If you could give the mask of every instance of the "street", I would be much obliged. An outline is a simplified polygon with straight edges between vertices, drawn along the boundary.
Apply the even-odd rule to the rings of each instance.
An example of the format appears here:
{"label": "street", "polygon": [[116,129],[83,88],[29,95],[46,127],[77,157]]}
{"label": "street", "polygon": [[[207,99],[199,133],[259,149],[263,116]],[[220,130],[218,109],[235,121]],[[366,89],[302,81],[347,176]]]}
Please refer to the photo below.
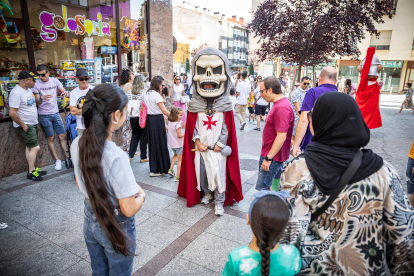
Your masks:
{"label": "street", "polygon": [[[176,193],[178,183],[168,176],[149,178],[149,163],[140,163],[136,157],[131,164],[137,181],[147,193],[147,198],[143,207],[136,215],[137,244],[134,265],[134,275],[220,275],[230,251],[251,242],[252,237],[250,228],[246,223],[246,214],[255,192],[254,186],[257,177],[258,163],[261,146],[261,132],[252,130],[255,125],[247,123],[244,131],[239,130],[239,122],[235,118],[237,130],[241,175],[243,186],[244,200],[227,209],[223,217],[214,216],[213,203],[187,208],[185,199],[178,197]],[[43,182],[29,181],[23,173],[0,179],[0,222],[8,222],[9,228],[0,231],[0,270],[2,275],[91,275],[90,260],[83,236],[83,197],[76,187],[73,170],[54,171],[53,165],[43,168],[48,171],[48,175]],[[383,127],[371,131],[371,141],[367,147],[372,149],[397,169],[405,191],[405,174],[407,155],[413,141],[414,117],[409,110],[403,110],[402,114],[396,114],[405,96],[382,94],[380,105],[383,123]]]}

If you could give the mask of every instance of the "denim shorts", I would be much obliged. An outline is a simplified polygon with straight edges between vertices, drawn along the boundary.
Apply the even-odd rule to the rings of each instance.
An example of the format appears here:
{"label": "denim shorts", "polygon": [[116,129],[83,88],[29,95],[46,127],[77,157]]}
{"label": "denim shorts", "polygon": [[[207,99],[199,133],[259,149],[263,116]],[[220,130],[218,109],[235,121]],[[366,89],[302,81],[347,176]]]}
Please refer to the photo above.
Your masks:
{"label": "denim shorts", "polygon": [[58,113],[47,115],[40,115],[39,113],[39,121],[43,128],[44,128],[47,137],[51,137],[54,136],[54,129],[57,135],[66,133],[65,132],[65,130],[63,122],[58,111]]}
{"label": "denim shorts", "polygon": [[171,148],[171,150],[172,150],[174,154],[181,155],[182,155],[183,149],[183,147],[179,147],[181,148]]}
{"label": "denim shorts", "polygon": [[414,164],[414,159],[413,159],[409,157],[408,160],[407,168],[406,168],[407,186],[407,193],[411,195],[412,194],[414,194],[414,176],[413,172]]}
{"label": "denim shorts", "polygon": [[264,157],[260,156],[259,167],[259,172],[257,181],[256,186],[256,190],[270,190],[270,188],[272,184],[273,179],[278,178],[280,178],[283,167],[283,162],[273,161],[271,163],[269,169],[269,171],[264,171],[262,168],[262,164],[264,160]]}

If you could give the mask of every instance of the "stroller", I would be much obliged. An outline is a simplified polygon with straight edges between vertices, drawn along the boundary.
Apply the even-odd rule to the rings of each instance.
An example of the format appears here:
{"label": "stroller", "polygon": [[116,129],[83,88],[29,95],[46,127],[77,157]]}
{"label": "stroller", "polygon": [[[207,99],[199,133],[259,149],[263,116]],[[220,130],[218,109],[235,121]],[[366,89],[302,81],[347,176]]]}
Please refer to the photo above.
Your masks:
{"label": "stroller", "polygon": [[66,109],[67,109],[67,105],[64,109],[64,111],[66,119],[66,139],[68,147],[68,151],[69,157],[67,161],[65,161],[65,165],[67,169],[69,168],[73,168],[73,164],[71,159],[70,146],[75,138],[77,137],[76,122],[76,116],[73,116],[70,112],[68,113]]}

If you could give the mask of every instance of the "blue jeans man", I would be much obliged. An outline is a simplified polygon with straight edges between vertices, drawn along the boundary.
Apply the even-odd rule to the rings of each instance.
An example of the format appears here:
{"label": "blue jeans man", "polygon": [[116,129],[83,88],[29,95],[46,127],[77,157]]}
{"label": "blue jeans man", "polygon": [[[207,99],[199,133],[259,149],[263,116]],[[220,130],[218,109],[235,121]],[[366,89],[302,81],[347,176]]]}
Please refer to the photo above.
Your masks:
{"label": "blue jeans man", "polygon": [[277,190],[278,188],[278,180],[280,180],[280,178],[283,168],[283,162],[273,161],[271,163],[269,167],[269,171],[267,171],[263,170],[262,165],[263,162],[265,158],[261,156],[259,162],[259,172],[257,181],[256,186],[256,190],[269,190],[272,186],[273,190]]}

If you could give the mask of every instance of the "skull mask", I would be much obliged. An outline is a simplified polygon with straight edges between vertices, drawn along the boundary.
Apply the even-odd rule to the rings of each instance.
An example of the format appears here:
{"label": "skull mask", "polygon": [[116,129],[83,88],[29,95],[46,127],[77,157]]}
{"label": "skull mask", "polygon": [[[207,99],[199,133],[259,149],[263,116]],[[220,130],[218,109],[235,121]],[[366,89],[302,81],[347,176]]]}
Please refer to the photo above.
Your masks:
{"label": "skull mask", "polygon": [[193,79],[196,84],[198,94],[202,97],[206,99],[211,98],[216,98],[222,95],[226,91],[226,87],[227,77],[225,73],[225,64],[223,60],[217,55],[201,55],[196,62],[196,69],[195,74]]}

